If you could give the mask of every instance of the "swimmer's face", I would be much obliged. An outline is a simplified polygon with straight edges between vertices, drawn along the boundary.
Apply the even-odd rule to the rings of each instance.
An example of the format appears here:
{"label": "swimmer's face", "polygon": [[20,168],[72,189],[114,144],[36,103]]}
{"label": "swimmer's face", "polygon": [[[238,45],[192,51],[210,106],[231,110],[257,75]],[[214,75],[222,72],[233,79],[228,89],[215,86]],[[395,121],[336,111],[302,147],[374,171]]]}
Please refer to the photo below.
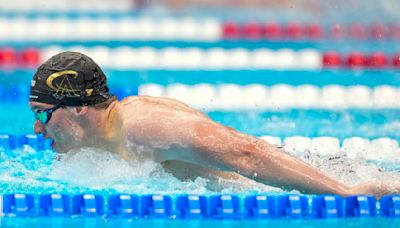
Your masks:
{"label": "swimmer's face", "polygon": [[[38,120],[35,120],[34,125],[34,129],[35,133],[39,134],[43,134],[45,138],[49,138],[53,140],[53,149],[60,153],[64,153],[80,145],[82,141],[82,130],[79,124],[77,124],[76,117],[73,113],[74,108],[70,107],[66,107],[64,108],[60,108],[54,111],[51,116],[50,120],[45,124]],[[29,104],[32,111],[34,112],[46,110],[54,107],[54,105],[44,103],[36,102],[30,102]]]}

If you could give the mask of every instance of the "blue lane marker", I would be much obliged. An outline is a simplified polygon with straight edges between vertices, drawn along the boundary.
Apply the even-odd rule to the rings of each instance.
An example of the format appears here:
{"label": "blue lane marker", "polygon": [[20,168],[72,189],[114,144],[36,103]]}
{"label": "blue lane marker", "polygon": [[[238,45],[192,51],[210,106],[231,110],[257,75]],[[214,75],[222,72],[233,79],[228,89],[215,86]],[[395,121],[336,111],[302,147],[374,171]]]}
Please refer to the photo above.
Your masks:
{"label": "blue lane marker", "polygon": [[10,135],[9,141],[10,139],[10,145],[11,149],[19,149],[23,147],[23,146],[27,144],[26,142],[26,138],[25,135]]}
{"label": "blue lane marker", "polygon": [[34,210],[34,198],[32,195],[26,194],[7,194],[3,196],[3,213],[6,215],[12,216],[12,215],[20,217],[30,216],[34,215],[35,211]]}
{"label": "blue lane marker", "polygon": [[70,202],[71,198],[67,195],[57,194],[52,194],[48,195],[43,195],[39,197],[39,214],[45,215],[48,216],[65,216],[70,215],[71,211],[70,210]]}
{"label": "blue lane marker", "polygon": [[380,206],[382,215],[388,217],[395,217],[399,218],[400,216],[400,195],[392,195],[388,196],[384,196],[382,197],[380,202],[381,204]]}
{"label": "blue lane marker", "polygon": [[52,140],[43,138],[43,135],[39,134],[14,135],[1,134],[0,137],[0,148],[4,149],[5,151],[23,148],[24,145],[27,145],[31,147],[36,150],[52,150],[51,146],[52,142]]}
{"label": "blue lane marker", "polygon": [[301,218],[307,216],[308,210],[308,199],[306,196],[298,195],[287,195],[283,196],[279,196],[275,199],[277,200],[276,205],[276,213],[275,215],[279,218],[285,217],[294,218]]}
{"label": "blue lane marker", "polygon": [[346,217],[365,217],[376,216],[376,201],[374,197],[372,196],[356,195],[358,196],[351,196],[346,198],[345,201],[345,211]]}
{"label": "blue lane marker", "polygon": [[274,214],[275,202],[275,200],[270,196],[262,195],[258,195],[256,196],[247,196],[245,199],[245,207],[247,214],[246,212],[246,217],[251,218],[258,218],[263,219],[268,218],[272,218]]}
{"label": "blue lane marker", "polygon": [[123,194],[121,195],[116,195],[110,196],[108,201],[109,213],[111,215],[121,215],[124,217],[138,217],[139,215],[139,197],[135,195],[131,195]]}
{"label": "blue lane marker", "polygon": [[165,195],[161,195],[155,194],[157,195],[146,195],[142,196],[140,201],[141,205],[140,212],[139,214],[144,217],[159,218],[167,218],[172,216],[172,200],[171,196]]}
{"label": "blue lane marker", "polygon": [[325,195],[323,196],[317,196],[312,199],[312,217],[317,218],[336,218],[343,217],[343,201],[341,197],[340,196],[330,195]]}
{"label": "blue lane marker", "polygon": [[184,195],[178,197],[176,202],[177,216],[178,218],[193,219],[197,219],[206,218],[207,216],[207,200],[205,196],[193,195]]}
{"label": "blue lane marker", "polygon": [[37,150],[41,149],[41,145],[43,138],[39,138],[39,136],[35,134],[29,134],[25,135],[25,140],[26,144],[32,148]]}
{"label": "blue lane marker", "polygon": [[238,218],[239,215],[240,217],[239,210],[240,210],[239,206],[239,199],[237,195],[217,195],[215,196],[210,196],[208,205],[209,207],[209,211],[208,215],[212,218],[219,219],[233,219]]}
{"label": "blue lane marker", "polygon": [[99,215],[103,215],[103,210],[104,206],[103,197],[98,195],[90,194],[84,194],[82,195],[78,195],[73,197],[72,202],[73,205],[72,210],[72,214],[81,214],[88,217],[91,217]]}
{"label": "blue lane marker", "polygon": [[0,135],[0,147],[2,148],[6,151],[11,149],[10,138],[10,136],[8,135]]}
{"label": "blue lane marker", "polygon": [[161,195],[133,195],[125,194],[106,196],[102,196],[94,194],[69,195],[59,194],[48,194],[35,196],[30,194],[5,194],[0,199],[0,216],[15,216],[19,217],[34,216],[46,216],[50,217],[65,216],[74,216],[95,217],[99,216],[131,218],[136,219],[144,218],[153,219],[274,219],[278,218],[289,219],[326,218],[359,217],[400,217],[400,195],[390,195],[382,197],[381,201],[377,202],[373,196],[358,195],[345,198],[333,195],[308,196],[300,195],[250,195],[246,196],[230,195],[214,195],[210,196],[194,195],[181,195],[177,196]]}

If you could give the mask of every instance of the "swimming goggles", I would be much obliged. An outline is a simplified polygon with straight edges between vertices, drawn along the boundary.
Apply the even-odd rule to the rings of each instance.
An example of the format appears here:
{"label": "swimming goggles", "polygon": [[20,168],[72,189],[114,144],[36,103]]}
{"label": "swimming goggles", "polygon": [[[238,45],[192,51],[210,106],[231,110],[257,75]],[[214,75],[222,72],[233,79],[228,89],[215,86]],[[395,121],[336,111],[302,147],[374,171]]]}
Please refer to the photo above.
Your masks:
{"label": "swimming goggles", "polygon": [[43,124],[47,124],[50,120],[52,116],[52,113],[56,111],[56,110],[60,108],[65,107],[63,104],[57,104],[57,105],[51,108],[44,110],[42,110],[34,111],[35,119],[40,121]]}

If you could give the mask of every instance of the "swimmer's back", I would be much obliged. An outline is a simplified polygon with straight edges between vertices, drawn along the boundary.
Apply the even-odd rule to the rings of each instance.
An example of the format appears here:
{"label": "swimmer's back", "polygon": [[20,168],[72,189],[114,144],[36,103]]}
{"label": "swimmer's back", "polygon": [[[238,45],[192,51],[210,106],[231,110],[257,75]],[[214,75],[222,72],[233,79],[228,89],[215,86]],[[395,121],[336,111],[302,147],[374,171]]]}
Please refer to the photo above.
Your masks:
{"label": "swimmer's back", "polygon": [[177,100],[163,97],[141,96],[130,96],[120,101],[120,107],[125,115],[136,116],[134,115],[148,114],[152,112],[163,111],[180,111],[204,117],[206,117],[204,114],[190,107],[184,103]]}

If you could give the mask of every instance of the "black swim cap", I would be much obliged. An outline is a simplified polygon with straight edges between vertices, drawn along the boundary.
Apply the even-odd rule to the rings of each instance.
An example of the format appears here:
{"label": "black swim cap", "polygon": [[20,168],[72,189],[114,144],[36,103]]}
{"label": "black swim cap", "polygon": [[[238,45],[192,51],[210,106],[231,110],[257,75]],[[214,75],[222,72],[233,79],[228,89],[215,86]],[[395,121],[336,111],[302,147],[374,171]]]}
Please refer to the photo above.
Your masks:
{"label": "black swim cap", "polygon": [[74,52],[63,52],[53,56],[39,67],[31,82],[30,95],[30,101],[40,102],[50,104],[62,104],[66,106],[86,106],[101,103],[106,101],[111,97],[106,81],[107,80],[105,75],[98,65],[90,58],[82,53]]}

